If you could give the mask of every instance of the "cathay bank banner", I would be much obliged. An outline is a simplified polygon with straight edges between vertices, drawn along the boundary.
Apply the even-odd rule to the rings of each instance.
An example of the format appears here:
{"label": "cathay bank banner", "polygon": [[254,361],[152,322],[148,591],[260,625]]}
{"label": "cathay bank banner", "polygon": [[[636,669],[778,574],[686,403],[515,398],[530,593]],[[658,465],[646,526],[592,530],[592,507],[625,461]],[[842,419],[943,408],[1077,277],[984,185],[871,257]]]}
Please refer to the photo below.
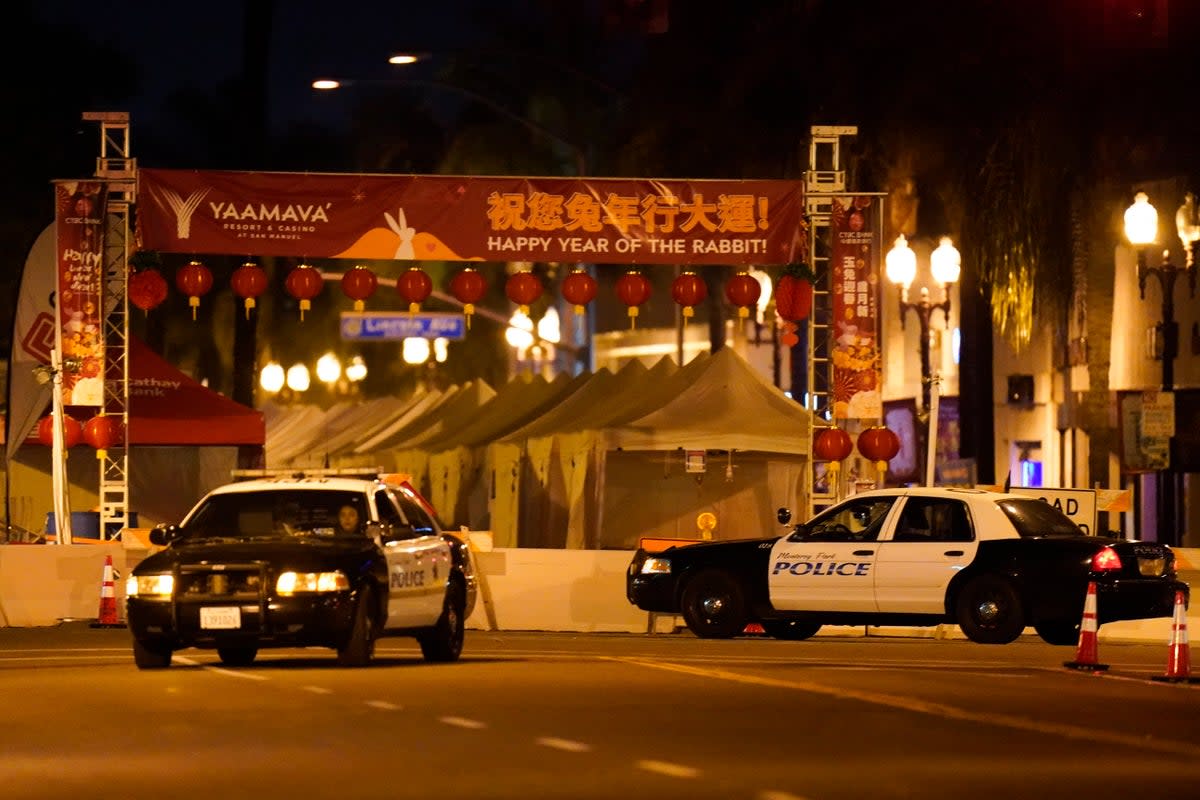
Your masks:
{"label": "cathay bank banner", "polygon": [[139,174],[138,224],[143,247],[164,252],[367,259],[479,261],[538,261],[753,265],[793,263],[806,252],[803,189],[800,181],[678,180],[319,174],[140,169]]}

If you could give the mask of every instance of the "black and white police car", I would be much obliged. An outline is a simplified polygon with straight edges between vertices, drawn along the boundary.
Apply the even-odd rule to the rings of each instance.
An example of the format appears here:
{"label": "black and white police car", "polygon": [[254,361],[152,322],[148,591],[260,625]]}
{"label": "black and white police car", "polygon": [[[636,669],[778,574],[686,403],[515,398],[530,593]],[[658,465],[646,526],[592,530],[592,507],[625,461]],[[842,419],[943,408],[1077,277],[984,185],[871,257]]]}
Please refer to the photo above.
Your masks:
{"label": "black and white police car", "polygon": [[226,665],[248,665],[262,648],[319,646],[336,649],[339,664],[362,667],[372,660],[376,638],[383,635],[415,635],[426,661],[457,661],[463,647],[465,621],[474,607],[477,583],[467,542],[440,530],[432,508],[403,477],[364,478],[317,472],[237,481],[215,489],[199,501],[178,526],[156,528],[149,538],[163,549],[140,562],[126,581],[126,618],[133,637],[134,662],[141,669],[169,667],[175,650],[190,647],[215,649]]}
{"label": "black and white police car", "polygon": [[[1189,587],[1176,579],[1173,552],[1165,545],[1086,535],[1058,509],[1034,497],[969,489],[937,487],[864,491],[837,503],[785,536],[760,539],[694,543],[654,552],[638,549],[627,571],[627,599],[641,610],[682,615],[689,629],[700,638],[729,638],[756,621],[775,638],[798,640],[814,636],[823,625],[931,626],[956,622],[969,640],[1000,645],[1014,640],[1030,625],[1049,644],[1076,645],[1089,581],[1097,585],[1097,624],[1111,621],[1172,616],[1175,592]],[[790,512],[780,508],[780,523],[790,522]]]}

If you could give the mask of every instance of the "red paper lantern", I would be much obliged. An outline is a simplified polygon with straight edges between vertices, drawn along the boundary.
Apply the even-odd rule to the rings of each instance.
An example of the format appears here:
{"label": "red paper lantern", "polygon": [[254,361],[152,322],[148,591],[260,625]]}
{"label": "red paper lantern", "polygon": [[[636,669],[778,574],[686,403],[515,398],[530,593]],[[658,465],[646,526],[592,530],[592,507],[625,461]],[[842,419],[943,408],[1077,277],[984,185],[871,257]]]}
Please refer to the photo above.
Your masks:
{"label": "red paper lantern", "polygon": [[529,312],[529,306],[540,298],[543,292],[543,286],[540,279],[530,271],[518,271],[509,276],[506,282],[505,291],[509,300],[518,305],[521,313],[528,316]]}
{"label": "red paper lantern", "polygon": [[89,445],[96,449],[97,459],[104,459],[107,454],[107,450],[122,440],[123,426],[120,416],[104,414],[103,412],[91,418],[82,427],[82,438]]}
{"label": "red paper lantern", "polygon": [[777,313],[784,321],[795,322],[806,319],[811,312],[813,296],[813,285],[808,279],[790,275],[783,275],[776,284],[774,294]]}
{"label": "red paper lantern", "polygon": [[683,307],[682,313],[685,319],[694,316],[694,307],[705,300],[707,296],[707,287],[703,279],[693,272],[685,271],[673,280],[671,291],[672,297],[675,302]]}
{"label": "red paper lantern", "polygon": [[212,273],[205,265],[198,261],[191,261],[176,273],[176,286],[183,293],[188,296],[193,318],[195,321],[197,309],[200,303],[200,298],[211,289],[213,281]]}
{"label": "red paper lantern", "polygon": [[743,271],[738,273],[729,280],[725,288],[726,297],[732,304],[738,307],[738,317],[745,320],[749,315],[749,308],[756,305],[761,293],[761,286],[758,281],[747,272]]}
{"label": "red paper lantern", "polygon": [[638,271],[634,270],[623,274],[616,282],[616,292],[619,300],[628,307],[628,315],[631,321],[631,328],[636,327],[636,319],[639,313],[639,306],[648,301],[651,293],[651,285],[648,279]]}
{"label": "red paper lantern", "polygon": [[850,455],[853,447],[853,443],[849,435],[845,430],[838,428],[827,428],[820,431],[815,438],[813,452],[817,459],[829,462],[828,469],[831,473],[840,470],[840,462]]}
{"label": "red paper lantern", "polygon": [[265,271],[257,264],[253,262],[246,262],[232,273],[231,280],[231,286],[235,294],[243,298],[246,318],[249,319],[250,312],[256,305],[256,298],[266,290],[268,281]]}
{"label": "red paper lantern", "polygon": [[308,264],[301,264],[291,270],[285,281],[285,288],[288,293],[299,301],[300,317],[302,322],[304,318],[304,312],[311,308],[311,300],[319,294],[323,287],[323,278],[318,270]]}
{"label": "red paper lantern", "polygon": [[341,280],[341,286],[344,294],[352,300],[355,311],[363,311],[365,307],[365,301],[371,297],[377,288],[378,282],[374,273],[369,269],[360,265],[356,265],[344,273]]}
{"label": "red paper lantern", "polygon": [[146,312],[158,306],[166,299],[168,290],[166,281],[158,270],[152,268],[148,268],[129,275],[127,283],[127,293],[130,300],[135,306]]}
{"label": "red paper lantern", "polygon": [[594,299],[597,293],[597,281],[583,269],[575,269],[563,279],[561,287],[562,296],[573,305],[574,313],[580,315],[584,313],[586,305]]}
{"label": "red paper lantern", "polygon": [[475,269],[468,267],[455,274],[451,280],[449,286],[451,293],[462,304],[468,330],[470,327],[470,320],[475,311],[475,305],[486,294],[487,284],[486,279]]}
{"label": "red paper lantern", "polygon": [[[70,415],[63,415],[63,435],[64,447],[69,448],[76,446],[80,441],[82,434],[82,425]],[[48,415],[40,419],[37,428],[37,435],[40,443],[47,446],[53,446],[53,433],[54,419],[53,415]]]}
{"label": "red paper lantern", "polygon": [[885,427],[878,426],[866,429],[859,435],[857,445],[860,452],[867,458],[874,462],[877,468],[882,472],[886,470],[887,462],[897,455],[900,449],[900,440],[896,433]]}
{"label": "red paper lantern", "polygon": [[397,292],[409,305],[409,312],[415,314],[420,310],[421,303],[428,298],[432,291],[433,285],[432,280],[429,275],[419,268],[413,267],[408,269],[397,278],[396,287]]}

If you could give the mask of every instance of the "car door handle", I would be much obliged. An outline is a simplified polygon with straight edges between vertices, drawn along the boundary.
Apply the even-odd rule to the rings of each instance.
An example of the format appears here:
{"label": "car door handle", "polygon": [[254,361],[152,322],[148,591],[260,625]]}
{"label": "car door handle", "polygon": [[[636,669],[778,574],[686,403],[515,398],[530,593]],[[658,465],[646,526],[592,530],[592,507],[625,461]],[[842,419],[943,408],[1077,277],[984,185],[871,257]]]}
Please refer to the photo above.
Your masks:
{"label": "car door handle", "polygon": [[874,554],[874,550],[857,550],[853,551],[853,555],[858,556],[868,556]]}
{"label": "car door handle", "polygon": [[964,555],[964,551],[960,550],[948,550],[950,551],[945,551],[944,555],[949,556],[955,556],[955,557]]}

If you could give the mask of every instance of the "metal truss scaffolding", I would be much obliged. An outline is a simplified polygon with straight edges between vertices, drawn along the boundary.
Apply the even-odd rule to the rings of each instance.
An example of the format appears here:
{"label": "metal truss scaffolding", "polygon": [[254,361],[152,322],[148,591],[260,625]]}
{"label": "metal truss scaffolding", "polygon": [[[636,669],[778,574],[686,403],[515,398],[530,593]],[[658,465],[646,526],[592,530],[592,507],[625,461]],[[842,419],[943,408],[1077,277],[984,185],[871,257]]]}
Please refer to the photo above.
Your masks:
{"label": "metal truss scaffolding", "polygon": [[136,161],[131,157],[129,119],[127,112],[88,112],[83,115],[84,120],[100,123],[100,151],[94,175],[108,184],[104,264],[103,337],[105,352],[104,397],[104,413],[120,416],[125,436],[119,444],[105,451],[99,462],[100,535],[102,539],[112,538],[129,525],[128,456],[128,403],[129,393],[127,277],[129,256],[133,248],[131,219],[136,198]]}

